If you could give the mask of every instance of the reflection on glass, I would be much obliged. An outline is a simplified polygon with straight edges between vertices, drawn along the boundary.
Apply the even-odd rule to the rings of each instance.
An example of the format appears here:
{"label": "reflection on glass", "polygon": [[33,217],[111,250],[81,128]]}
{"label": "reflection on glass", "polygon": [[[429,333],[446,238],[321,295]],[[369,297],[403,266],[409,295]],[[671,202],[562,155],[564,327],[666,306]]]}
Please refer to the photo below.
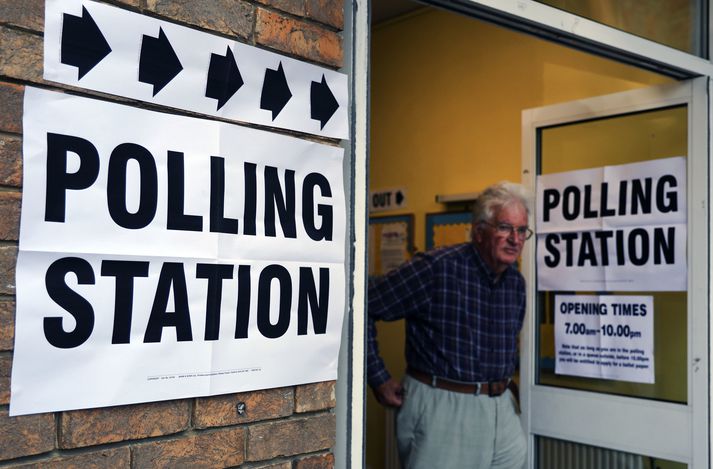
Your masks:
{"label": "reflection on glass", "polygon": [[707,40],[704,33],[704,12],[705,0],[537,0],[540,2],[647,39],[663,44],[682,51],[707,58],[705,47]]}
{"label": "reflection on glass", "polygon": [[686,464],[635,454],[555,439],[536,436],[536,469],[557,469],[561,468],[578,469],[687,469]]}
{"label": "reflection on glass", "polygon": [[[541,129],[538,137],[539,151],[539,174],[546,174],[678,156],[687,156],[687,107],[681,106],[671,108],[552,127]],[[602,292],[583,292],[538,292],[536,310],[539,326],[537,384],[682,403],[687,403],[687,306],[688,296],[686,292],[605,292],[612,294],[654,296],[654,347],[655,383],[651,384],[555,375],[554,303],[556,294],[597,294]]]}

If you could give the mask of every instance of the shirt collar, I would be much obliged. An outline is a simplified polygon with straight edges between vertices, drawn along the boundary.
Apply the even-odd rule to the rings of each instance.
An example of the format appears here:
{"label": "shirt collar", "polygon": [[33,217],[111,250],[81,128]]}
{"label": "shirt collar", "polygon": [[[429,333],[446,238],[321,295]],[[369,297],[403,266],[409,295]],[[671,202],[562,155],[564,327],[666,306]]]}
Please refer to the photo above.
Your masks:
{"label": "shirt collar", "polygon": [[505,271],[502,272],[502,275],[498,276],[485,262],[480,255],[478,251],[473,243],[471,243],[471,248],[473,255],[475,264],[480,271],[489,281],[493,285],[510,275],[515,268],[514,264],[508,265]]}

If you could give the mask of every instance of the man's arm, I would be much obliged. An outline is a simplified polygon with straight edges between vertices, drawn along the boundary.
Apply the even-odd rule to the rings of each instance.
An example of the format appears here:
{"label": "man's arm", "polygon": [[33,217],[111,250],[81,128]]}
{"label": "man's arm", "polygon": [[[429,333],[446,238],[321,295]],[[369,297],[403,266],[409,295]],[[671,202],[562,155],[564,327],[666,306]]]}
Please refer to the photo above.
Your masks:
{"label": "man's arm", "polygon": [[367,346],[367,381],[374,391],[376,397],[382,405],[400,406],[402,401],[401,395],[402,391],[401,384],[392,378],[379,354],[376,332],[375,321],[380,320],[391,321],[416,315],[427,305],[430,299],[431,283],[432,279],[430,262],[426,257],[421,256],[382,277],[370,281],[368,293]]}

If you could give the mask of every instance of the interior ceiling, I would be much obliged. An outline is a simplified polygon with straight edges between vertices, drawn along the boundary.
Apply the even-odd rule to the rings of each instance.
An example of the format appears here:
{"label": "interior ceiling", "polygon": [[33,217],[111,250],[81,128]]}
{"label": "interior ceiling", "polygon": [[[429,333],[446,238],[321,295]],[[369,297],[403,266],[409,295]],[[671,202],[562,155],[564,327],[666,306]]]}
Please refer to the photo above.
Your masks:
{"label": "interior ceiling", "polygon": [[371,9],[372,24],[377,24],[391,19],[424,6],[413,1],[405,0],[371,0]]}

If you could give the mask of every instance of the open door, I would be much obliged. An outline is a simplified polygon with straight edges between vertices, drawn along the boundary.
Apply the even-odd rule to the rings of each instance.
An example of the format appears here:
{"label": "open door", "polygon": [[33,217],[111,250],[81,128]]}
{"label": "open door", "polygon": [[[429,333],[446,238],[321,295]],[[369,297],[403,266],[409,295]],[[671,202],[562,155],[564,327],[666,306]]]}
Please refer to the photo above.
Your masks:
{"label": "open door", "polygon": [[[541,175],[649,162],[682,157],[686,165],[682,173],[686,183],[685,243],[681,251],[685,258],[684,279],[679,291],[642,287],[617,289],[616,283],[591,289],[566,287],[559,289],[538,284],[538,258],[544,256],[542,239],[527,246],[523,256],[523,270],[528,286],[528,311],[522,337],[521,388],[523,423],[530,440],[529,468],[662,468],[709,467],[708,384],[709,243],[708,78],[700,78],[671,85],[647,88],[523,111],[523,182],[536,194]],[[572,321],[568,332],[583,337],[563,336],[564,332],[555,326],[564,295],[582,295],[574,298],[606,298],[612,295],[649,300],[654,309],[648,332],[630,328],[584,327],[585,321]],[[592,377],[591,366],[562,367],[563,343],[584,344],[589,334],[610,345],[592,354],[625,349],[628,344],[646,334],[651,345],[649,378],[627,372]],[[599,370],[614,366],[599,355]],[[533,226],[541,209],[536,203],[531,219]],[[597,264],[596,256],[587,252],[585,262]],[[582,209],[593,213],[602,208],[594,206]],[[612,242],[613,251],[620,246]]]}

